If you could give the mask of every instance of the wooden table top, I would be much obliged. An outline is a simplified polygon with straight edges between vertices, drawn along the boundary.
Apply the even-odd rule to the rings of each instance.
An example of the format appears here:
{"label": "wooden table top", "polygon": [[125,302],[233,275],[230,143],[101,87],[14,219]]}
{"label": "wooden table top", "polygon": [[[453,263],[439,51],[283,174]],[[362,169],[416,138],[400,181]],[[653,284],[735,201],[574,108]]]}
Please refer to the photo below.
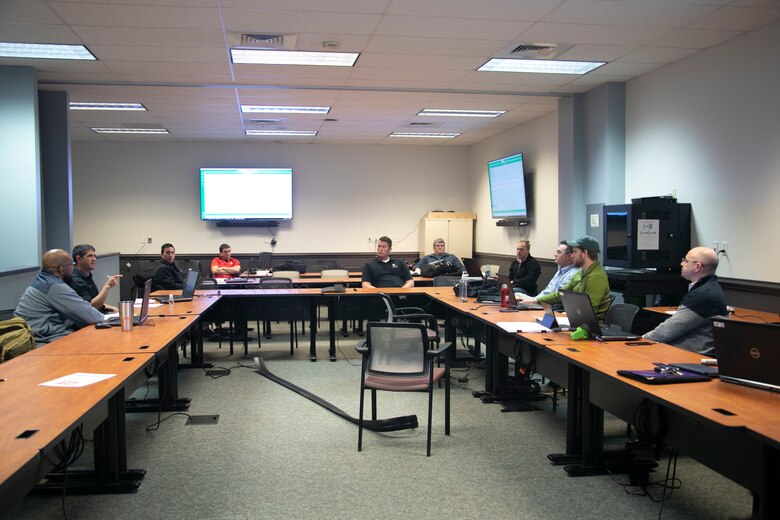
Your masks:
{"label": "wooden table top", "polygon": [[162,350],[192,325],[198,317],[194,315],[168,317],[150,317],[143,326],[134,326],[132,331],[122,331],[120,327],[112,327],[108,329],[96,329],[92,326],[84,328],[54,342],[31,351],[20,357],[35,356],[58,356],[66,354],[115,354],[156,353]]}
{"label": "wooden table top", "polygon": [[[742,307],[735,307],[733,313],[729,314],[729,318],[744,321],[762,323],[780,323],[780,314],[772,312],[755,310]],[[646,307],[645,310],[665,314],[670,314],[677,310],[677,306],[657,306],[655,307]]]}
{"label": "wooden table top", "polygon": [[175,302],[172,304],[167,304],[167,294],[180,294],[180,291],[156,291],[152,296],[159,300],[162,305],[155,307],[149,309],[149,317],[155,317],[193,315],[199,315],[204,313],[211,307],[218,302],[219,298],[214,290],[214,294],[196,294],[192,301],[187,301]]}
{"label": "wooden table top", "polygon": [[[0,429],[0,451],[32,448],[38,450],[48,450],[90,413],[105,405],[109,398],[129,380],[141,372],[145,366],[152,362],[153,355],[144,353],[131,355],[123,354],[111,354],[96,356],[77,354],[61,354],[56,356],[34,355],[30,352],[0,365],[0,378],[6,379],[0,383]],[[80,388],[60,388],[40,386],[41,383],[78,372],[90,373],[115,374],[114,377]],[[25,438],[17,438],[26,430],[38,430],[35,434]],[[0,459],[0,466],[6,466],[6,460]]]}

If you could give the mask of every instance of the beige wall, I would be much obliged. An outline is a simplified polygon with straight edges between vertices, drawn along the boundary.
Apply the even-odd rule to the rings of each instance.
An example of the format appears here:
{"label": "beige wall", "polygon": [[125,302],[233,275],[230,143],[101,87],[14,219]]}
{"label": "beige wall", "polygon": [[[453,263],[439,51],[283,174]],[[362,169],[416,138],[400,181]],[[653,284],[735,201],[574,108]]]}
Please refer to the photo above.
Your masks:
{"label": "beige wall", "polygon": [[391,236],[396,251],[416,251],[418,243],[417,227],[422,216],[430,210],[470,210],[471,201],[468,191],[468,148],[448,146],[374,146],[207,143],[111,143],[73,142],[74,241],[93,243],[99,250],[133,253],[141,249],[140,237],[150,235],[154,243],[142,249],[146,253],[157,253],[162,242],[173,242],[179,252],[216,252],[220,242],[229,242],[236,253],[270,250],[270,234],[266,228],[221,228],[199,219],[199,168],[203,166],[268,167],[291,166],[294,171],[294,197],[293,220],[272,229],[278,241],[276,252],[349,252],[372,251],[376,248],[368,237]]}

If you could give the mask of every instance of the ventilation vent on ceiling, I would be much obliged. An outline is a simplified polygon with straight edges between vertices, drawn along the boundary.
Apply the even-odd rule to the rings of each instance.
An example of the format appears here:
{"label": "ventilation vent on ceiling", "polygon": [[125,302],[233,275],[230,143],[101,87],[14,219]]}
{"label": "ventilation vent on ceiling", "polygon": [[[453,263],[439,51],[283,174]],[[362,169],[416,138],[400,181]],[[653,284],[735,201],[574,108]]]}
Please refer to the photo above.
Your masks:
{"label": "ventilation vent on ceiling", "polygon": [[550,58],[555,55],[558,48],[556,44],[528,43],[522,43],[510,50],[508,54],[509,54],[515,57],[520,57],[533,59]]}
{"label": "ventilation vent on ceiling", "polygon": [[244,119],[244,122],[247,124],[265,126],[275,126],[282,125],[286,119],[282,118],[279,118],[277,119]]}
{"label": "ventilation vent on ceiling", "polygon": [[231,47],[258,49],[287,50],[292,50],[296,48],[297,34],[259,34],[237,33],[231,33],[229,37]]}

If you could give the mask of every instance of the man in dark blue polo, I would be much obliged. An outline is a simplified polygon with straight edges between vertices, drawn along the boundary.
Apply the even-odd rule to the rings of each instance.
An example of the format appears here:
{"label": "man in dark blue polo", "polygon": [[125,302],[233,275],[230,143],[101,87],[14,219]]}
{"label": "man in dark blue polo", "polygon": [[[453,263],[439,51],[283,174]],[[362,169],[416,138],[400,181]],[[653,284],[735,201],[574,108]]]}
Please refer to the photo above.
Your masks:
{"label": "man in dark blue polo", "polygon": [[378,239],[376,247],[377,254],[376,258],[366,263],[363,268],[362,273],[362,287],[366,288],[409,287],[414,287],[414,282],[411,273],[405,261],[397,260],[390,257],[390,253],[392,249],[392,241],[389,237],[383,236]]}

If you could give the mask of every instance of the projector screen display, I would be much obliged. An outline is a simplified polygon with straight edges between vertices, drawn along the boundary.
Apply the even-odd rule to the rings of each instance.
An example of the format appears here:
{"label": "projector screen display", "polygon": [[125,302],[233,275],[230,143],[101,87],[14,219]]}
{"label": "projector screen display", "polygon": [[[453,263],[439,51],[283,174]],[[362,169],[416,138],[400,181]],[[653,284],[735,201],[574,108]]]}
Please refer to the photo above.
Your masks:
{"label": "projector screen display", "polygon": [[528,217],[524,178],[523,155],[518,154],[488,162],[488,173],[492,215],[493,218],[521,217]]}
{"label": "projector screen display", "polygon": [[283,220],[292,219],[292,168],[200,168],[201,220]]}

